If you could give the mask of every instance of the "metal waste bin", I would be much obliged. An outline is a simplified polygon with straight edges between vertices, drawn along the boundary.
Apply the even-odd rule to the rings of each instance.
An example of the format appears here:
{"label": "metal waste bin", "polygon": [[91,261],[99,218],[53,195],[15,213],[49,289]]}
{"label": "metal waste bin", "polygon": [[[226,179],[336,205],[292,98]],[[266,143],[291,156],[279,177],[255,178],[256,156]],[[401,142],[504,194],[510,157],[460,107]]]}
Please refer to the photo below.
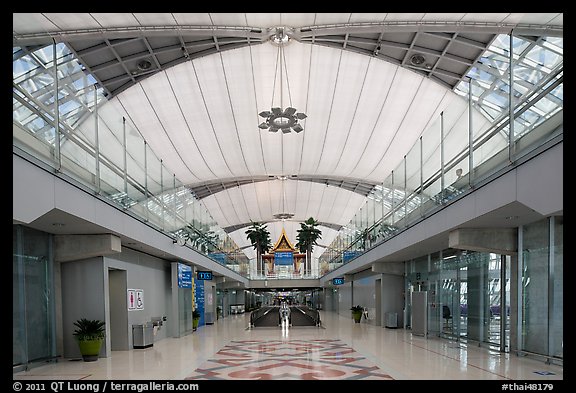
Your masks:
{"label": "metal waste bin", "polygon": [[398,326],[398,314],[394,312],[389,312],[385,313],[385,327],[388,328],[397,328]]}
{"label": "metal waste bin", "polygon": [[154,346],[153,345],[154,338],[153,329],[153,324],[149,323],[144,324],[140,324],[132,325],[133,341],[133,349],[142,349]]}

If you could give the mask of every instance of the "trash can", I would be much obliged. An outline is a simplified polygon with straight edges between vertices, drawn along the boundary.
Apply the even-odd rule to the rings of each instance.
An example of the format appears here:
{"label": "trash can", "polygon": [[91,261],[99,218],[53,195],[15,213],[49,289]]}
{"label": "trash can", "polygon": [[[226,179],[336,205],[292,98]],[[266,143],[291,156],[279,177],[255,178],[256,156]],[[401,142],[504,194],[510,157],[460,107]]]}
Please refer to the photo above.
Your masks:
{"label": "trash can", "polygon": [[140,324],[132,325],[133,341],[133,349],[142,349],[152,347],[154,338],[153,329],[153,324],[149,323],[144,324]]}
{"label": "trash can", "polygon": [[394,312],[389,312],[385,313],[385,327],[388,328],[397,328],[398,326],[398,314]]}

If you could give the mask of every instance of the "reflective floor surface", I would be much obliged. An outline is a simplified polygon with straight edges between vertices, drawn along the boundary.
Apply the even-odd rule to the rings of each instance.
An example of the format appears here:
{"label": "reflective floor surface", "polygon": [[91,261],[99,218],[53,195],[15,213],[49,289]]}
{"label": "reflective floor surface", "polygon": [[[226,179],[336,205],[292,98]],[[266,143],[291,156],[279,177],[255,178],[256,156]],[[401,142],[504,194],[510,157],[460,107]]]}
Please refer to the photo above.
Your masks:
{"label": "reflective floor surface", "polygon": [[322,327],[289,327],[285,325],[274,328],[249,328],[249,313],[232,315],[217,321],[212,325],[202,326],[192,334],[181,338],[167,338],[154,343],[153,347],[123,351],[113,351],[112,356],[93,362],[64,359],[14,374],[12,379],[74,380],[204,380],[217,379],[238,380],[295,379],[340,380],[348,379],[395,380],[563,380],[563,366],[547,365],[542,359],[501,353],[476,345],[430,337],[426,338],[412,335],[409,330],[384,328],[366,323],[354,323],[351,317],[321,311]]}

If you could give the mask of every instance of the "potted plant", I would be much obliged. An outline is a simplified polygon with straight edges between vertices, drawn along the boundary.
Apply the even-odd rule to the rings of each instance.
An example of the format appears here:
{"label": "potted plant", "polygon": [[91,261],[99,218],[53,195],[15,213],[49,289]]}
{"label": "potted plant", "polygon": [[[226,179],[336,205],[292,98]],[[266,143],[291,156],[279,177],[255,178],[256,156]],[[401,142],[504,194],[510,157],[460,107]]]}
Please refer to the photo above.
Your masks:
{"label": "potted plant", "polygon": [[355,322],[356,323],[360,323],[364,309],[362,306],[358,305],[356,306],[352,306],[351,309],[353,318]]}
{"label": "potted plant", "polygon": [[73,323],[77,328],[73,334],[77,341],[84,361],[97,361],[99,355],[102,343],[105,337],[105,327],[104,329],[105,322],[98,320],[89,320],[85,318],[82,318]]}
{"label": "potted plant", "polygon": [[194,309],[192,314],[193,318],[193,331],[196,331],[199,324],[200,319],[201,315],[199,310],[198,309]]}

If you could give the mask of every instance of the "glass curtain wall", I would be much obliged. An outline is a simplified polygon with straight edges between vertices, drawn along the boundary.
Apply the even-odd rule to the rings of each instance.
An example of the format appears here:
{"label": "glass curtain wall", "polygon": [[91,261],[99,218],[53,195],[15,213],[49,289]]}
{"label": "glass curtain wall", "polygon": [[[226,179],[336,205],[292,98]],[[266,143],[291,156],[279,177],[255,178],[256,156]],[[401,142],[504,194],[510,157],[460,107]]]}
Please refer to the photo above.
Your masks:
{"label": "glass curtain wall", "polygon": [[371,191],[364,206],[340,232],[327,249],[327,255],[321,256],[324,273],[340,266],[427,216],[468,190],[484,181],[542,145],[562,135],[563,87],[563,37],[545,37],[535,40],[500,33],[476,64],[472,66],[465,79],[458,83],[454,89],[456,95],[443,112],[439,113],[408,153],[382,182]]}
{"label": "glass curtain wall", "polygon": [[156,156],[117,102],[109,102],[93,77],[88,73],[65,44],[60,43],[34,49],[13,47],[13,145],[37,158],[110,200],[148,224],[173,236],[179,236],[186,232],[190,234],[189,245],[219,263],[243,275],[248,275],[248,259],[222,229],[218,227],[201,201],[169,171],[162,159]]}
{"label": "glass curtain wall", "polygon": [[[509,310],[501,322],[500,304],[501,299],[509,299],[510,282],[509,263],[502,267],[500,255],[491,253],[470,252],[452,249],[447,249],[408,262],[407,286],[409,292],[416,290],[428,290],[428,334],[458,340],[471,340],[496,346],[500,346],[502,333],[501,323],[505,331],[504,339],[506,346],[509,333]],[[504,269],[506,284],[502,287],[500,286],[501,268]]]}
{"label": "glass curtain wall", "polygon": [[521,292],[521,321],[520,350],[530,353],[534,353],[546,356],[552,361],[563,358],[563,216],[546,219],[538,222],[523,226],[521,231],[522,237]]}
{"label": "glass curtain wall", "polygon": [[53,282],[53,267],[50,235],[18,225],[13,225],[13,367],[29,368],[30,363],[47,360],[56,357]]}

